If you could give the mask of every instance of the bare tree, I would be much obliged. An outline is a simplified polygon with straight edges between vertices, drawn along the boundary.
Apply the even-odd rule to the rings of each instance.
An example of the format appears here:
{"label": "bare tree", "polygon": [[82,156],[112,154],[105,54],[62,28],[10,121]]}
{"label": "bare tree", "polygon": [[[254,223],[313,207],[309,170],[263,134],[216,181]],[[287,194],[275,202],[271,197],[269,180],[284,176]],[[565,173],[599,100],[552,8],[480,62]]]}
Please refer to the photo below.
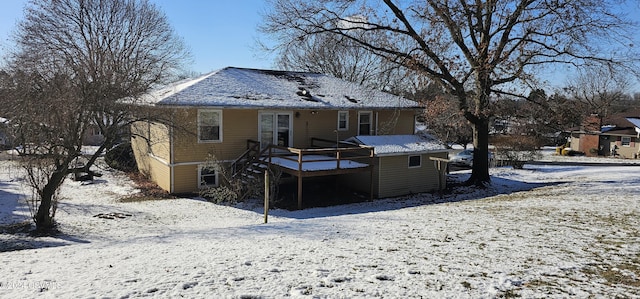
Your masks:
{"label": "bare tree", "polygon": [[[632,24],[615,11],[621,1],[565,0],[556,1],[528,0],[453,1],[449,0],[414,1],[399,1],[385,0],[378,2],[359,0],[311,1],[271,0],[271,9],[266,16],[262,31],[273,36],[282,44],[320,34],[331,34],[352,40],[365,49],[403,67],[410,69],[437,82],[458,99],[458,107],[474,129],[474,166],[468,184],[484,185],[490,181],[488,154],[489,123],[491,116],[490,101],[493,95],[504,94],[523,96],[515,87],[528,85],[544,65],[558,63],[579,66],[590,63],[615,63],[628,60],[628,51],[621,52],[611,51],[613,47],[624,48],[633,43]],[[362,31],[377,38],[362,38]],[[610,53],[620,53],[618,58]],[[607,49],[597,45],[607,45]]]}
{"label": "bare tree", "polygon": [[87,161],[86,170],[104,150],[110,148],[120,137],[128,123],[140,118],[130,105],[156,84],[163,83],[175,75],[187,57],[182,41],[176,37],[165,15],[146,0],[50,0],[46,1],[32,0],[26,7],[24,20],[19,23],[16,36],[17,49],[10,58],[9,71],[14,81],[6,87],[10,90],[12,105],[5,113],[19,129],[16,133],[23,147],[23,153],[28,171],[37,171],[37,175],[30,175],[31,186],[36,190],[39,206],[34,216],[37,228],[46,230],[54,226],[56,200],[55,193],[71,170],[72,162],[81,155],[82,137],[89,126],[97,126],[106,138],[97,152]]}
{"label": "bare tree", "polygon": [[630,86],[628,73],[618,70],[610,68],[589,67],[580,70],[573,76],[568,79],[566,90],[570,97],[582,103],[588,110],[584,111],[584,115],[595,114],[602,118],[607,118],[610,114],[618,112],[620,104],[628,101],[630,97],[627,93]]}
{"label": "bare tree", "polygon": [[[304,39],[290,42],[272,50],[264,45],[263,49],[267,51],[279,51],[276,62],[281,69],[325,73],[344,80],[367,86],[371,88],[398,93],[403,92],[401,87],[402,79],[409,75],[395,64],[390,63],[383,58],[363,48],[357,43],[350,39],[330,34],[321,34],[313,36],[308,36]],[[368,37],[363,34],[363,38]]]}

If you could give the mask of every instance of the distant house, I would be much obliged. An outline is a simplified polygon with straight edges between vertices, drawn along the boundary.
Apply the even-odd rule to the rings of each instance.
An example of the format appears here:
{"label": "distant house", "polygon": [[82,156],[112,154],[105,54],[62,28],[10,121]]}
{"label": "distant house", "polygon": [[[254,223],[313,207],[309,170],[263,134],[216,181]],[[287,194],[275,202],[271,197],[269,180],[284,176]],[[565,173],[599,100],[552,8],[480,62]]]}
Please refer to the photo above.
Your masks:
{"label": "distant house", "polygon": [[638,158],[640,151],[640,111],[635,110],[628,112],[618,114],[602,119],[597,115],[592,115],[588,117],[580,128],[571,131],[571,137],[570,141],[572,150],[584,152],[587,156],[610,156],[614,155],[624,158]]}
{"label": "distant house", "polygon": [[[375,173],[380,174],[381,166],[373,163],[374,156],[383,154],[366,136],[389,135],[410,135],[414,133],[416,116],[422,109],[418,103],[401,97],[370,89],[323,74],[238,68],[228,67],[194,79],[185,80],[150,93],[144,100],[155,109],[160,109],[173,115],[175,126],[171,127],[155,122],[138,122],[132,126],[132,144],[139,169],[164,189],[172,193],[185,193],[196,192],[200,189],[221,184],[221,172],[205,167],[208,157],[215,156],[216,160],[228,166],[232,173],[260,171],[253,166],[257,161],[279,169],[287,174],[298,178],[298,203],[302,203],[302,181],[307,177],[333,175],[346,179],[352,174],[361,174],[370,178],[359,183],[356,189],[369,190],[372,197],[404,194],[427,191],[433,187],[433,174],[425,173],[423,178],[415,178],[416,183],[424,186],[410,186],[389,192],[377,188],[386,188],[370,180]],[[405,170],[419,168],[429,164],[421,159],[404,157],[400,163]],[[362,144],[341,142],[356,135]],[[404,173],[407,180],[423,175]],[[419,150],[414,156],[424,154]]]}
{"label": "distant house", "polygon": [[5,118],[0,117],[0,149],[10,147],[11,144],[10,139],[8,133],[8,129],[9,121]]}

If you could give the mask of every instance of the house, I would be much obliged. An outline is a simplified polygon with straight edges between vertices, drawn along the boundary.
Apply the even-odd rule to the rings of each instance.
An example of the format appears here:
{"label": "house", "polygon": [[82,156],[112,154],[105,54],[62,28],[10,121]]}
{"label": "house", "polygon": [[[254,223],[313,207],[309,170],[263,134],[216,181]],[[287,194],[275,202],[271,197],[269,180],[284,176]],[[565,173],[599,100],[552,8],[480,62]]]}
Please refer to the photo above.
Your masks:
{"label": "house", "polygon": [[[301,206],[302,179],[312,176],[366,174],[371,178],[375,173],[375,145],[368,146],[366,136],[389,135],[412,135],[415,129],[415,118],[422,110],[418,103],[380,91],[373,90],[323,74],[228,67],[194,79],[184,80],[148,94],[143,100],[146,104],[171,116],[174,125],[170,126],[155,122],[138,122],[132,126],[132,145],[139,169],[164,189],[172,193],[189,193],[221,183],[221,171],[204,166],[212,156],[220,163],[229,166],[233,173],[251,171],[256,161],[278,168],[287,174],[298,178],[298,202]],[[354,136],[365,139],[363,144],[345,143],[341,141]],[[404,189],[404,194],[430,189],[413,187]],[[374,185],[368,180],[358,188],[372,190]],[[431,186],[427,176],[421,183]],[[377,195],[391,194],[378,190]],[[406,157],[402,164],[408,168]],[[391,193],[400,194],[402,190]]]}
{"label": "house", "polygon": [[5,118],[1,117],[0,118],[0,149],[8,148],[11,144],[9,139],[8,130],[9,120]]}
{"label": "house", "polygon": [[603,119],[596,115],[592,115],[588,117],[580,128],[572,130],[570,140],[572,150],[583,152],[588,156],[614,156],[625,158],[638,158],[640,151],[640,111],[633,110],[628,112],[617,114]]}

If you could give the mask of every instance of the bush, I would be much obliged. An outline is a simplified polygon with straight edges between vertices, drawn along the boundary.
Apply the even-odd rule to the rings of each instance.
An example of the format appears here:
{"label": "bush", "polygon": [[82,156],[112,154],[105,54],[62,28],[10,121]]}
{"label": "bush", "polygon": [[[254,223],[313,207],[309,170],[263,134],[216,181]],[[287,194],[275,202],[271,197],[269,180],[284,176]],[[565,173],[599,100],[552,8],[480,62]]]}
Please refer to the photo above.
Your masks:
{"label": "bush", "polygon": [[495,140],[495,144],[498,156],[502,159],[506,160],[506,164],[510,165],[517,169],[522,169],[525,163],[540,158],[539,147],[539,143],[534,137],[523,135],[511,135]]}
{"label": "bush", "polygon": [[569,148],[565,148],[563,149],[562,150],[562,156],[583,156],[585,155],[584,152],[578,151],[573,150]]}
{"label": "bush", "polygon": [[220,186],[214,187],[204,189],[200,191],[200,196],[206,199],[211,202],[218,204],[225,203],[229,204],[233,204],[237,203],[238,199],[238,195],[236,192],[225,186]]}
{"label": "bush", "polygon": [[135,171],[137,167],[135,159],[132,148],[130,143],[123,143],[114,147],[105,153],[105,161],[111,168],[127,172]]}

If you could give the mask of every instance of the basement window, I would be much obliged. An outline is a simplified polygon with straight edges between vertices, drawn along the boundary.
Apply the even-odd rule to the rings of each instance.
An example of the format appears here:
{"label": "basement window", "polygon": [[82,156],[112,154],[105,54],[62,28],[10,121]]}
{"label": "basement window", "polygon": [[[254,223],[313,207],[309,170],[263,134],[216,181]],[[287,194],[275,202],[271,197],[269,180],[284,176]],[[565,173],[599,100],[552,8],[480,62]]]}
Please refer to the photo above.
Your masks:
{"label": "basement window", "polygon": [[204,188],[217,187],[218,185],[218,171],[213,167],[209,165],[202,165],[198,167],[199,187],[200,188]]}

